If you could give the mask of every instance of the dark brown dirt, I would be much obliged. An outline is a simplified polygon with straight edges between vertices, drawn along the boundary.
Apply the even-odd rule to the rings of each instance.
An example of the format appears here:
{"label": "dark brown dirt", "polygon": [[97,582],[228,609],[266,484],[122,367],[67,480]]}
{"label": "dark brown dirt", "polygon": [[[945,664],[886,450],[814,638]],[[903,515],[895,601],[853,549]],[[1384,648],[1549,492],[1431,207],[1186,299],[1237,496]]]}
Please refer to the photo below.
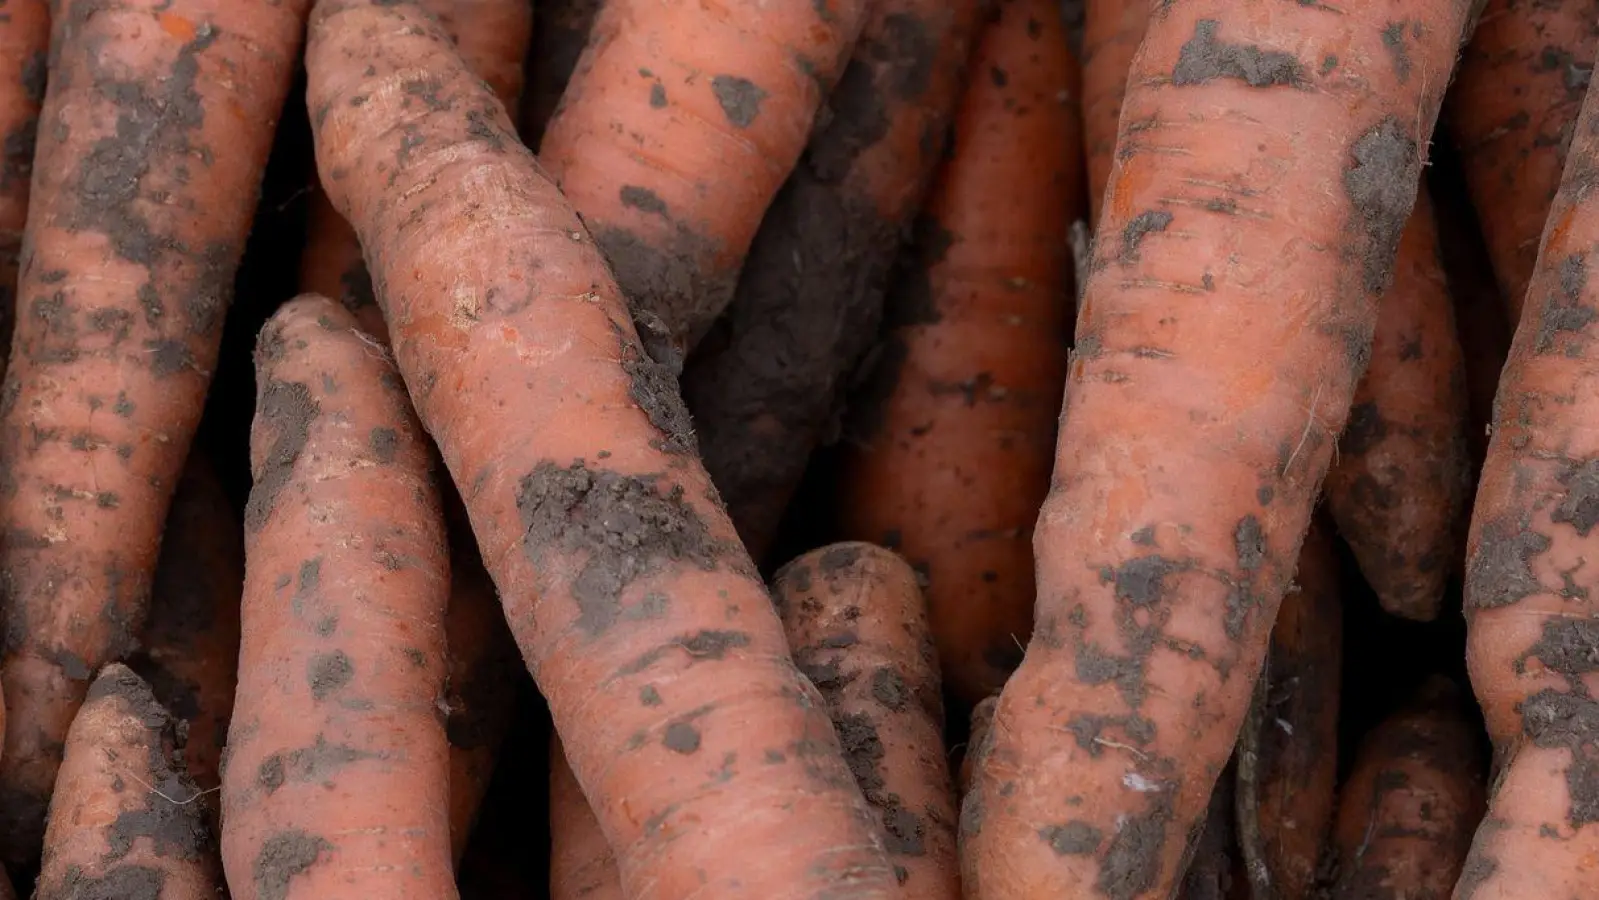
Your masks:
{"label": "dark brown dirt", "polygon": [[[261,466],[254,474],[254,482],[244,516],[245,528],[252,532],[259,530],[270,516],[277,496],[292,477],[293,468],[309,438],[310,426],[321,411],[306,385],[294,382],[268,381],[264,385],[257,400],[257,416],[273,430],[273,442]],[[263,331],[263,348],[268,337]]]}
{"label": "dark brown dirt", "polygon": [[1219,78],[1240,80],[1253,87],[1291,86],[1302,87],[1307,83],[1303,67],[1292,54],[1279,51],[1267,51],[1249,44],[1231,44],[1218,39],[1219,21],[1206,19],[1196,23],[1194,36],[1181,48],[1178,61],[1172,75],[1172,82],[1177,85],[1197,85]]}
{"label": "dark brown dirt", "polygon": [[354,676],[354,665],[346,653],[337,650],[332,652],[314,655],[307,665],[306,679],[314,699],[319,702],[324,700],[348,686]]}
{"label": "dark brown dirt", "polygon": [[1511,605],[1543,590],[1531,567],[1531,560],[1549,549],[1552,541],[1546,536],[1526,528],[1512,518],[1487,522],[1481,529],[1478,551],[1470,561],[1467,581],[1474,586],[1469,598],[1471,608],[1496,608]]}
{"label": "dark brown dirt", "polygon": [[1362,268],[1362,285],[1367,294],[1380,295],[1391,285],[1400,238],[1414,206],[1420,177],[1420,158],[1408,125],[1389,116],[1361,135],[1351,148],[1350,155],[1354,161],[1345,171],[1344,188],[1356,215],[1352,251]]}
{"label": "dark brown dirt", "polygon": [[40,890],[35,896],[37,900],[161,900],[165,879],[165,872],[151,867],[132,865],[115,866],[99,878],[86,877],[79,869],[71,868],[58,891]]}
{"label": "dark brown dirt", "polygon": [[712,90],[728,121],[738,129],[748,128],[759,115],[761,104],[768,95],[766,91],[748,79],[739,76],[720,74],[712,77]]}
{"label": "dark brown dirt", "polygon": [[1580,334],[1599,317],[1591,307],[1585,303],[1583,295],[1587,279],[1585,254],[1573,254],[1560,263],[1559,291],[1548,296],[1542,308],[1534,348],[1537,353],[1547,353],[1555,348],[1560,333]]}
{"label": "dark brown dirt", "polygon": [[1522,703],[1523,732],[1534,745],[1546,749],[1566,749],[1571,753],[1565,776],[1571,803],[1567,819],[1573,829],[1599,821],[1599,703],[1591,698],[1544,689]]}
{"label": "dark brown dirt", "polygon": [[273,753],[260,763],[257,775],[257,783],[270,794],[286,783],[304,783],[319,782],[330,787],[333,775],[345,766],[361,760],[379,758],[379,755],[341,744],[331,744],[320,733],[312,745],[294,750],[286,754]]}
{"label": "dark brown dirt", "polygon": [[291,879],[314,866],[323,852],[333,850],[334,846],[323,838],[297,829],[278,832],[267,839],[256,859],[253,868],[253,881],[259,900],[286,900]]}

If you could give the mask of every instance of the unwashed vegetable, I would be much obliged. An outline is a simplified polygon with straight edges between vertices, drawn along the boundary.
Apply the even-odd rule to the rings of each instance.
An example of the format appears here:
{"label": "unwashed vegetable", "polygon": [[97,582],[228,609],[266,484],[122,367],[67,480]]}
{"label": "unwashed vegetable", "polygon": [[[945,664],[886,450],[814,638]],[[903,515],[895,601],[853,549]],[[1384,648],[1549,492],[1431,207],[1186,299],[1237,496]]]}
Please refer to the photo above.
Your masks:
{"label": "unwashed vegetable", "polygon": [[26,215],[40,108],[44,97],[47,72],[47,51],[50,29],[47,0],[7,0],[0,23],[0,60],[6,60],[5,74],[0,77],[0,373],[10,352],[16,308],[16,284]]}
{"label": "unwashed vegetable", "polygon": [[1088,192],[1087,198],[1093,221],[1097,222],[1103,212],[1103,199],[1113,165],[1122,107],[1133,60],[1142,42],[1151,15],[1151,3],[1146,0],[1088,0],[1086,7],[1083,55],[1083,127],[1085,136]]}
{"label": "unwashed vegetable", "polygon": [[615,854],[604,835],[567,762],[557,737],[552,739],[550,786],[550,810],[551,860],[549,886],[550,900],[624,900]]}

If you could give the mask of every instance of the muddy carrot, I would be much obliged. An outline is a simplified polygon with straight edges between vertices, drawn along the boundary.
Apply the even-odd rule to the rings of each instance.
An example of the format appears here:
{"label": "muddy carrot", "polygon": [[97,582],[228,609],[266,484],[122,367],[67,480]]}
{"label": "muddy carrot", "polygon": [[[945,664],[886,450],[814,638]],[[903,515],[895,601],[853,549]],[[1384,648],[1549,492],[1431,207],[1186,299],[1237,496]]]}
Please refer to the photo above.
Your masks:
{"label": "muddy carrot", "polygon": [[[1463,711],[1463,693],[1451,681],[1435,675],[1408,704],[1365,737],[1341,792],[1334,840],[1337,880],[1326,896],[1331,900],[1363,900],[1384,897],[1444,900],[1451,893],[1484,808],[1481,760],[1477,747],[1478,737]],[[1555,895],[1521,894],[1526,897]]]}
{"label": "muddy carrot", "polygon": [[[1239,895],[1240,880],[1235,877],[1240,868],[1235,823],[1234,771],[1230,769],[1223,773],[1213,792],[1201,831],[1193,840],[1186,871],[1176,894],[1176,900],[1228,900]],[[1301,897],[1305,894],[1285,894],[1264,896]]]}
{"label": "muddy carrot", "polygon": [[519,128],[527,146],[537,149],[540,145],[544,131],[562,98],[588,40],[594,20],[604,0],[539,0],[534,7],[534,28],[528,60],[527,85],[522,97]]}
{"label": "muddy carrot", "polygon": [[[524,660],[545,695],[575,774],[617,854],[624,887],[633,897],[810,897],[824,891],[882,897],[895,882],[816,689],[795,669],[768,595],[692,452],[692,431],[671,373],[644,355],[624,301],[579,217],[517,139],[501,108],[460,62],[443,32],[404,0],[321,0],[313,16],[308,47],[309,105],[324,188],[361,237],[405,383],[457,486]],[[735,834],[763,853],[727,854],[726,836]],[[380,43],[366,39],[369,29],[390,36]],[[426,99],[404,87],[425,83]]]}
{"label": "muddy carrot", "polygon": [[854,54],[828,103],[826,121],[765,216],[751,248],[731,307],[690,361],[683,377],[684,396],[694,418],[702,457],[744,542],[758,561],[764,557],[813,450],[839,417],[845,384],[877,337],[882,322],[883,290],[894,258],[945,147],[945,138],[979,18],[976,0],[893,0],[875,4]]}
{"label": "muddy carrot", "polygon": [[197,799],[202,792],[188,775],[176,746],[174,722],[143,681],[124,665],[110,664],[96,677],[68,733],[45,836],[42,867],[34,897],[38,900],[112,900],[210,900],[222,894],[213,837]]}
{"label": "muddy carrot", "polygon": [[5,16],[0,21],[0,57],[8,69],[0,79],[0,373],[10,352],[15,315],[18,266],[26,218],[39,113],[45,92],[50,25],[47,0],[9,0],[4,9]]}
{"label": "muddy carrot", "polygon": [[1113,165],[1122,105],[1133,60],[1143,39],[1150,18],[1151,4],[1148,0],[1090,0],[1086,5],[1083,56],[1083,89],[1082,112],[1087,164],[1087,199],[1093,222],[1097,222],[1103,211],[1102,203]]}
{"label": "muddy carrot", "polygon": [[998,690],[1017,661],[1029,634],[1034,596],[1031,529],[1047,490],[1066,360],[1071,272],[1065,239],[1073,208],[1081,202],[1080,138],[1074,106],[1077,76],[1054,0],[1007,0],[981,36],[972,63],[973,76],[956,116],[951,158],[938,176],[908,271],[887,301],[890,330],[873,374],[856,405],[839,491],[842,533],[899,550],[926,577],[930,618],[946,683],[956,698],[969,705]]}
{"label": "muddy carrot", "polygon": [[1501,767],[1486,823],[1479,833],[1457,897],[1480,899],[1581,895],[1588,890],[1599,845],[1599,706],[1590,693],[1599,687],[1592,648],[1599,645],[1599,621],[1590,595],[1599,585],[1599,463],[1599,434],[1591,425],[1599,410],[1599,287],[1588,273],[1599,260],[1599,208],[1591,199],[1599,163],[1599,94],[1590,93],[1579,118],[1497,397],[1492,436],[1477,493],[1467,548],[1465,599],[1470,677]]}
{"label": "muddy carrot", "polygon": [[1563,0],[1552,4],[1541,0],[1487,0],[1474,34],[1461,59],[1446,115],[1449,130],[1460,151],[1471,199],[1481,213],[1481,225],[1492,263],[1513,321],[1518,319],[1537,256],[1539,239],[1562,175],[1566,153],[1599,46],[1599,3],[1594,0]]}
{"label": "muddy carrot", "polygon": [[823,694],[852,772],[872,806],[904,897],[960,898],[955,838],[956,810],[942,733],[944,723],[937,657],[928,628],[926,607],[915,573],[903,559],[880,547],[862,543],[839,543],[813,551],[790,562],[774,577],[773,593],[798,664]]}
{"label": "muddy carrot", "polygon": [[8,474],[0,494],[0,528],[8,537],[0,551],[0,605],[6,610],[2,682],[10,715],[0,767],[0,845],[9,860],[26,859],[38,850],[47,802],[67,729],[96,669],[133,651],[143,624],[164,523],[214,369],[235,270],[251,220],[265,160],[299,52],[307,1],[229,4],[188,0],[130,0],[110,6],[96,0],[61,0],[53,17],[52,72],[43,109],[18,294],[23,299],[0,408],[0,463]]}
{"label": "muddy carrot", "polygon": [[447,742],[440,708],[446,670],[443,618],[450,583],[444,528],[425,438],[412,415],[403,386],[376,341],[356,328],[353,316],[329,299],[307,295],[286,304],[262,327],[256,350],[258,396],[251,438],[253,484],[246,512],[246,563],[238,691],[223,779],[222,855],[232,895],[239,900],[294,900],[298,898],[454,898],[449,829]]}
{"label": "muddy carrot", "polygon": [[[197,447],[190,455],[176,491],[168,518],[153,586],[150,612],[140,651],[130,657],[128,665],[149,684],[157,700],[181,723],[185,733],[182,749],[186,770],[203,791],[218,788],[221,758],[234,703],[240,638],[239,610],[244,578],[243,538],[240,523],[209,458]],[[208,796],[204,807],[215,816],[215,798]]]}
{"label": "muddy carrot", "polygon": [[1267,658],[1235,752],[1236,765],[1238,841],[1255,896],[1294,898],[1309,896],[1332,821],[1336,799],[1338,724],[1342,653],[1342,610],[1336,549],[1327,528],[1318,522],[1311,527],[1299,555],[1294,588],[1284,596],[1273,630]]}
{"label": "muddy carrot", "polygon": [[[1066,389],[1052,486],[1033,537],[1038,562],[1037,623],[1025,659],[1004,689],[962,813],[964,887],[972,897],[1099,896],[1129,900],[1168,896],[1177,880],[1186,837],[1201,815],[1241,725],[1324,473],[1370,352],[1377,302],[1388,288],[1443,90],[1471,11],[1471,0],[1296,5],[1267,0],[1195,0],[1156,8],[1132,71]],[[1041,838],[1052,827],[1071,833],[1071,842]]]}
{"label": "muddy carrot", "polygon": [[961,761],[958,770],[958,785],[962,797],[970,786],[976,747],[982,743],[989,729],[992,725],[994,712],[998,702],[998,695],[992,695],[981,700],[973,706],[971,711],[968,738],[962,750]]}
{"label": "muddy carrot", "polygon": [[740,267],[769,204],[801,155],[820,106],[842,71],[866,18],[867,0],[768,3],[763,0],[733,0],[714,6],[646,0],[607,0],[594,19],[588,43],[540,143],[539,156],[604,251],[648,341],[651,355],[675,369],[732,299]]}
{"label": "muddy carrot", "polygon": [[[533,13],[528,0],[424,0],[422,6],[435,15],[453,39],[471,71],[486,81],[510,114],[516,114],[523,79],[523,60],[528,45]],[[301,259],[300,290],[336,298],[355,314],[363,331],[386,341],[387,327],[373,297],[371,280],[364,263],[360,244],[347,222],[334,209],[323,191],[315,189],[310,192],[306,244]]]}
{"label": "muddy carrot", "polygon": [[551,900],[624,900],[615,854],[604,835],[567,762],[558,737],[551,741],[550,810],[551,860],[549,883]]}

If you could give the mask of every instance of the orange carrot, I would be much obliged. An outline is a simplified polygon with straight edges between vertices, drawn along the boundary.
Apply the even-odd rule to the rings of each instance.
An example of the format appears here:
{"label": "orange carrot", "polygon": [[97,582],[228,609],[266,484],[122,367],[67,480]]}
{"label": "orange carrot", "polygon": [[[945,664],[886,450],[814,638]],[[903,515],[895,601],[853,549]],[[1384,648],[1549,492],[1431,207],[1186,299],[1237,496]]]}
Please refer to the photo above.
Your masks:
{"label": "orange carrot", "polygon": [[[1327,894],[1328,900],[1365,900],[1388,897],[1442,900],[1450,895],[1483,811],[1483,785],[1476,735],[1462,712],[1462,692],[1446,679],[1435,675],[1408,705],[1379,726],[1363,740],[1354,767],[1342,790],[1335,837],[1338,880]],[[1520,894],[1527,898],[1553,894]]]}
{"label": "orange carrot", "polygon": [[1497,398],[1491,441],[1478,489],[1467,548],[1465,595],[1470,676],[1501,766],[1489,812],[1466,867],[1473,874],[1471,891],[1463,880],[1455,895],[1478,899],[1581,896],[1589,891],[1599,847],[1599,784],[1595,759],[1599,722],[1594,646],[1599,645],[1599,624],[1590,595],[1599,585],[1599,531],[1599,433],[1591,426],[1599,407],[1592,387],[1599,375],[1599,288],[1590,277],[1599,238],[1599,209],[1590,199],[1599,162],[1599,94],[1590,93],[1575,127],[1564,176],[1553,205]]}
{"label": "orange carrot", "polygon": [[[243,536],[240,524],[209,459],[197,447],[190,455],[172,502],[154,581],[149,618],[143,637],[143,649],[130,658],[128,665],[149,684],[157,699],[181,724],[186,771],[205,792],[219,787],[221,758],[234,703],[240,638],[239,610],[244,576]],[[208,796],[204,805],[215,826],[216,806]]]}
{"label": "orange carrot", "polygon": [[840,514],[844,535],[882,543],[902,553],[928,580],[930,618],[946,683],[954,696],[968,706],[1001,688],[1030,632],[1034,595],[1031,528],[1046,493],[1066,358],[1071,273],[1065,233],[1082,196],[1075,104],[1077,75],[1054,0],[1005,0],[981,37],[972,62],[973,77],[956,116],[954,145],[925,212],[927,220],[909,272],[888,300],[891,331],[854,422],[841,480]]}
{"label": "orange carrot", "polygon": [[[818,694],[794,666],[766,591],[693,454],[692,432],[671,374],[643,354],[623,299],[577,215],[518,140],[500,106],[460,61],[443,31],[406,0],[319,0],[308,42],[309,106],[324,189],[360,235],[405,383],[457,486],[524,659],[547,699],[576,776],[618,856],[624,887],[632,897],[811,897],[824,890],[881,897],[895,882]],[[763,853],[727,853],[729,834]]]}
{"label": "orange carrot", "polygon": [[0,372],[10,352],[15,317],[18,264],[26,219],[32,166],[40,108],[45,93],[49,34],[49,10],[46,0],[7,0],[0,23],[0,59],[7,61],[8,73],[0,79]]}
{"label": "orange carrot", "polygon": [[1097,222],[1103,212],[1102,203],[1113,165],[1122,106],[1130,70],[1149,22],[1152,3],[1148,0],[1089,0],[1086,7],[1083,61],[1083,117],[1087,162],[1087,196],[1092,221]]}
{"label": "orange carrot", "polygon": [[614,852],[605,837],[567,762],[558,737],[551,740],[550,811],[551,859],[549,886],[551,900],[620,900],[624,898]]}
{"label": "orange carrot", "polygon": [[141,679],[125,666],[111,663],[96,677],[69,731],[51,806],[41,871],[34,897],[40,900],[210,900],[221,895],[213,837],[197,799],[201,792],[186,772],[176,746],[174,722]]}
{"label": "orange carrot", "polygon": [[1235,752],[1237,791],[1237,838],[1255,896],[1295,898],[1309,896],[1336,802],[1338,722],[1342,651],[1342,618],[1336,549],[1324,525],[1313,524],[1301,549],[1295,576],[1296,589],[1285,595],[1273,629],[1268,654]]}
{"label": "orange carrot", "polygon": [[970,785],[975,755],[974,749],[983,742],[989,729],[992,725],[994,712],[998,702],[998,694],[981,699],[971,709],[968,739],[963,750],[958,772],[958,784],[961,796],[965,795]]}
{"label": "orange carrot", "polygon": [[857,368],[881,328],[884,284],[907,227],[943,154],[946,133],[977,26],[977,0],[886,0],[875,4],[854,55],[829,100],[826,121],[766,215],[752,245],[732,306],[684,370],[683,391],[695,422],[702,457],[745,544],[757,560],[764,558],[813,450],[839,415],[846,378]]}
{"label": "orange carrot", "polygon": [[1474,34],[1461,59],[1446,116],[1452,137],[1459,147],[1472,200],[1481,213],[1481,225],[1492,263],[1513,320],[1518,319],[1533,271],[1541,232],[1561,178],[1568,146],[1599,47],[1599,1],[1577,0],[1550,3],[1539,0],[1487,0]]}
{"label": "orange carrot", "polygon": [[565,92],[581,54],[588,42],[593,22],[604,0],[538,0],[534,6],[534,27],[528,61],[527,86],[522,96],[519,127],[527,147],[538,148],[547,125]]}
{"label": "orange carrot", "polygon": [[39,848],[45,810],[68,726],[97,668],[132,651],[143,626],[161,534],[218,355],[223,320],[271,140],[298,54],[308,0],[222,4],[207,0],[61,0],[55,6],[51,77],[43,109],[25,243],[27,260],[17,293],[24,299],[0,406],[0,464],[8,474],[0,498],[0,528],[8,537],[0,551],[0,603],[6,618],[2,679],[9,716],[0,768],[0,846],[10,860],[26,860]]}
{"label": "orange carrot", "polygon": [[871,804],[901,886],[900,896],[959,900],[960,890],[955,838],[956,809],[942,735],[943,719],[938,663],[928,628],[926,605],[911,567],[890,551],[865,543],[839,543],[815,550],[788,563],[774,578],[773,592],[797,663],[824,695],[853,774]]}
{"label": "orange carrot", "polygon": [[[423,0],[422,6],[435,15],[454,41],[471,71],[487,82],[509,113],[517,111],[523,73],[522,64],[530,36],[532,11],[528,0]],[[348,223],[334,209],[323,191],[314,189],[310,192],[306,244],[301,259],[300,290],[336,298],[355,314],[362,330],[386,342],[387,328],[373,296],[371,280],[363,262],[360,244]]]}
{"label": "orange carrot", "polygon": [[820,105],[841,73],[866,17],[867,0],[769,3],[764,0],[728,0],[713,6],[652,0],[606,0],[594,21],[589,42],[540,143],[540,157],[605,253],[657,359],[675,368],[732,299],[740,267],[767,207],[801,155]]}
{"label": "orange carrot", "polygon": [[[1221,775],[1213,792],[1203,825],[1198,835],[1192,838],[1188,865],[1176,894],[1177,900],[1227,900],[1240,892],[1242,879],[1234,878],[1239,867],[1235,818],[1234,773],[1230,768]],[[1263,896],[1299,897],[1304,895],[1284,893],[1279,895],[1267,894]]]}
{"label": "orange carrot", "polygon": [[[1034,536],[1038,570],[1037,624],[1024,660],[1003,690],[962,814],[964,886],[971,897],[1100,896],[1121,900],[1170,896],[1188,835],[1201,815],[1240,726],[1324,473],[1370,351],[1377,302],[1389,286],[1401,233],[1410,216],[1439,101],[1471,12],[1472,0],[1284,4],[1273,0],[1192,0],[1156,8],[1132,72],[1066,389],[1053,481]],[[1043,838],[1053,828],[1074,835],[1067,843]]]}
{"label": "orange carrot", "polygon": [[223,858],[232,895],[239,900],[455,897],[449,830],[447,741],[439,708],[446,671],[443,617],[450,582],[443,521],[430,470],[431,456],[394,369],[373,339],[356,329],[354,316],[327,298],[306,295],[282,307],[260,332],[256,352],[258,396],[250,446],[254,480],[246,516],[246,566],[237,705],[228,736],[228,762],[223,777]]}

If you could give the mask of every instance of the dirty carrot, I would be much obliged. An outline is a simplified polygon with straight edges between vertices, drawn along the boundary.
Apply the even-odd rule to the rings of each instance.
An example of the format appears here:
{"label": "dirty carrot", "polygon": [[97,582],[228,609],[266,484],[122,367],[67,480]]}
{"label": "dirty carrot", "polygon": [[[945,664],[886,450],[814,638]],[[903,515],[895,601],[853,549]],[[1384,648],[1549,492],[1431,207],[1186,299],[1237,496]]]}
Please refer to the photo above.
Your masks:
{"label": "dirty carrot", "polygon": [[[1237,842],[1235,808],[1235,770],[1230,767],[1220,777],[1212,794],[1200,833],[1194,841],[1190,860],[1176,894],[1176,900],[1229,900],[1244,896],[1244,880],[1239,874],[1242,868]],[[1283,894],[1254,895],[1262,897],[1302,897],[1307,895]]]}
{"label": "dirty carrot", "polygon": [[1102,212],[1102,203],[1113,165],[1122,105],[1133,60],[1142,42],[1150,17],[1151,3],[1146,0],[1090,0],[1086,5],[1083,54],[1083,84],[1082,113],[1087,165],[1087,200],[1093,222],[1097,222]]}
{"label": "dirty carrot", "polygon": [[998,702],[997,694],[982,699],[972,706],[969,724],[968,738],[961,750],[961,760],[959,765],[957,782],[960,796],[964,797],[971,782],[971,777],[975,755],[973,751],[983,740],[993,721],[993,714]]}
{"label": "dirty carrot", "polygon": [[544,131],[564,94],[589,37],[593,22],[604,0],[541,0],[534,5],[534,27],[528,60],[526,88],[522,95],[519,128],[526,145],[535,149],[539,147]]}
{"label": "dirty carrot", "polygon": [[964,888],[971,897],[1074,896],[1130,900],[1168,896],[1178,878],[1187,836],[1200,816],[1241,725],[1323,476],[1370,352],[1377,302],[1387,289],[1443,91],[1470,14],[1471,0],[1296,5],[1267,0],[1195,0],[1156,8],[1131,74],[1066,388],[1053,481],[1033,538],[1038,562],[1037,623],[1024,660],[1003,690],[962,814]]}
{"label": "dirty carrot", "polygon": [[841,542],[804,554],[788,564],[774,576],[773,591],[797,663],[823,694],[852,772],[873,808],[904,897],[959,899],[960,890],[955,838],[956,808],[942,734],[944,723],[937,656],[928,629],[926,605],[913,570],[900,557],[875,545]]}
{"label": "dirty carrot", "polygon": [[888,333],[872,374],[854,404],[838,498],[842,533],[847,537],[877,542],[900,552],[926,577],[930,619],[947,687],[966,706],[998,690],[1017,663],[1030,631],[1034,597],[1031,529],[1048,488],[1069,333],[1071,270],[1065,235],[1081,198],[1081,138],[1074,109],[1078,76],[1054,0],[1005,0],[978,40],[968,87],[956,114],[953,147],[930,196],[912,258],[887,301]]}
{"label": "dirty carrot", "polygon": [[745,544],[757,561],[765,556],[812,452],[841,413],[844,386],[876,339],[881,324],[885,283],[907,227],[943,154],[949,121],[959,94],[979,14],[976,0],[893,0],[875,4],[853,55],[828,103],[826,121],[764,218],[752,245],[731,307],[690,360],[683,377],[683,394],[695,421],[701,455]]}
{"label": "dirty carrot", "polygon": [[567,762],[558,736],[551,739],[550,812],[551,856],[549,886],[550,900],[623,900],[624,896],[614,852],[605,837]]}
{"label": "dirty carrot", "polygon": [[238,691],[222,785],[222,854],[232,896],[241,900],[293,900],[297,898],[451,898],[456,896],[450,854],[447,742],[439,707],[446,671],[443,619],[449,588],[447,548],[430,452],[398,376],[374,338],[359,331],[351,314],[327,298],[307,295],[285,304],[262,328],[256,345],[257,403],[250,441],[253,483],[245,516],[246,562]]}
{"label": "dirty carrot", "polygon": [[[1368,900],[1372,898],[1446,898],[1454,887],[1483,809],[1483,774],[1477,734],[1464,712],[1464,692],[1442,676],[1433,676],[1407,704],[1365,737],[1341,792],[1334,839],[1336,882],[1325,896],[1330,900]],[[1556,894],[1524,893],[1519,897],[1552,896]]]}
{"label": "dirty carrot", "polygon": [[1293,588],[1284,596],[1273,629],[1269,649],[1235,753],[1237,841],[1256,897],[1308,897],[1332,820],[1336,801],[1338,724],[1342,653],[1342,615],[1337,552],[1327,526],[1314,521],[1300,550]]}
{"label": "dirty carrot", "polygon": [[[487,83],[512,116],[516,115],[523,82],[523,62],[529,39],[533,13],[528,0],[424,0],[421,5],[435,16],[453,39],[471,71]],[[333,208],[323,191],[314,189],[310,192],[306,243],[301,258],[300,290],[337,299],[355,314],[363,331],[386,341],[387,329],[373,296],[371,280],[363,261],[360,244],[350,226]]]}
{"label": "dirty carrot", "polygon": [[1471,199],[1478,210],[1489,256],[1514,322],[1518,319],[1535,263],[1542,231],[1563,170],[1566,153],[1599,46],[1599,1],[1579,0],[1551,3],[1540,0],[1487,0],[1477,27],[1461,58],[1444,120],[1459,150]]}
{"label": "dirty carrot", "polygon": [[[883,897],[895,884],[864,799],[852,780],[819,694],[793,665],[777,615],[695,455],[691,425],[670,371],[644,354],[622,296],[577,214],[521,144],[492,95],[469,74],[440,29],[404,0],[321,0],[312,18],[307,56],[310,114],[323,186],[362,239],[404,381],[457,486],[521,653],[547,700],[576,776],[617,854],[624,887],[634,897],[811,897],[824,890]],[[759,854],[727,854],[728,834],[765,849]]]}
{"label": "dirty carrot", "polygon": [[[240,636],[239,610],[244,578],[243,536],[240,523],[208,456],[197,447],[191,453],[176,490],[168,516],[141,650],[129,658],[128,665],[149,684],[157,700],[182,723],[186,733],[182,749],[188,774],[205,791],[219,786],[221,756],[234,703]],[[216,815],[215,797],[208,797],[204,804],[208,814]]]}
{"label": "dirty carrot", "polygon": [[1599,643],[1599,619],[1590,596],[1599,582],[1599,450],[1599,436],[1592,424],[1599,408],[1599,282],[1590,275],[1599,259],[1599,206],[1592,201],[1599,170],[1599,93],[1590,92],[1575,127],[1561,186],[1553,204],[1497,398],[1491,441],[1478,488],[1467,547],[1465,598],[1471,680],[1501,767],[1489,809],[1456,897],[1479,899],[1582,895],[1591,883],[1590,862],[1599,851],[1599,770],[1594,755],[1599,736],[1599,706],[1592,648]]}
{"label": "dirty carrot", "polygon": [[714,5],[636,0],[606,0],[595,17],[587,45],[540,142],[539,157],[601,246],[644,331],[652,356],[675,369],[732,299],[742,261],[770,202],[802,153],[820,106],[841,73],[866,18],[867,0],[769,3],[762,0],[732,0]]}
{"label": "dirty carrot", "polygon": [[125,666],[111,663],[96,677],[68,732],[45,836],[42,867],[35,896],[38,900],[86,900],[92,898],[135,900],[210,900],[222,895],[213,837],[198,801],[202,792],[186,772],[176,744],[174,721],[141,679]]}
{"label": "dirty carrot", "polygon": [[10,350],[16,306],[16,283],[26,217],[39,113],[45,90],[50,26],[47,0],[9,0],[0,23],[0,57],[9,68],[0,79],[0,373]]}
{"label": "dirty carrot", "polygon": [[0,494],[0,528],[8,537],[0,551],[0,604],[6,612],[2,679],[10,715],[0,767],[0,847],[10,860],[26,859],[38,849],[46,804],[67,729],[96,669],[133,651],[145,616],[161,533],[219,351],[223,321],[271,141],[299,52],[307,2],[220,4],[206,0],[64,0],[54,6],[51,75],[41,116],[25,240],[29,260],[17,286],[21,304],[0,413],[0,463],[8,474]]}

